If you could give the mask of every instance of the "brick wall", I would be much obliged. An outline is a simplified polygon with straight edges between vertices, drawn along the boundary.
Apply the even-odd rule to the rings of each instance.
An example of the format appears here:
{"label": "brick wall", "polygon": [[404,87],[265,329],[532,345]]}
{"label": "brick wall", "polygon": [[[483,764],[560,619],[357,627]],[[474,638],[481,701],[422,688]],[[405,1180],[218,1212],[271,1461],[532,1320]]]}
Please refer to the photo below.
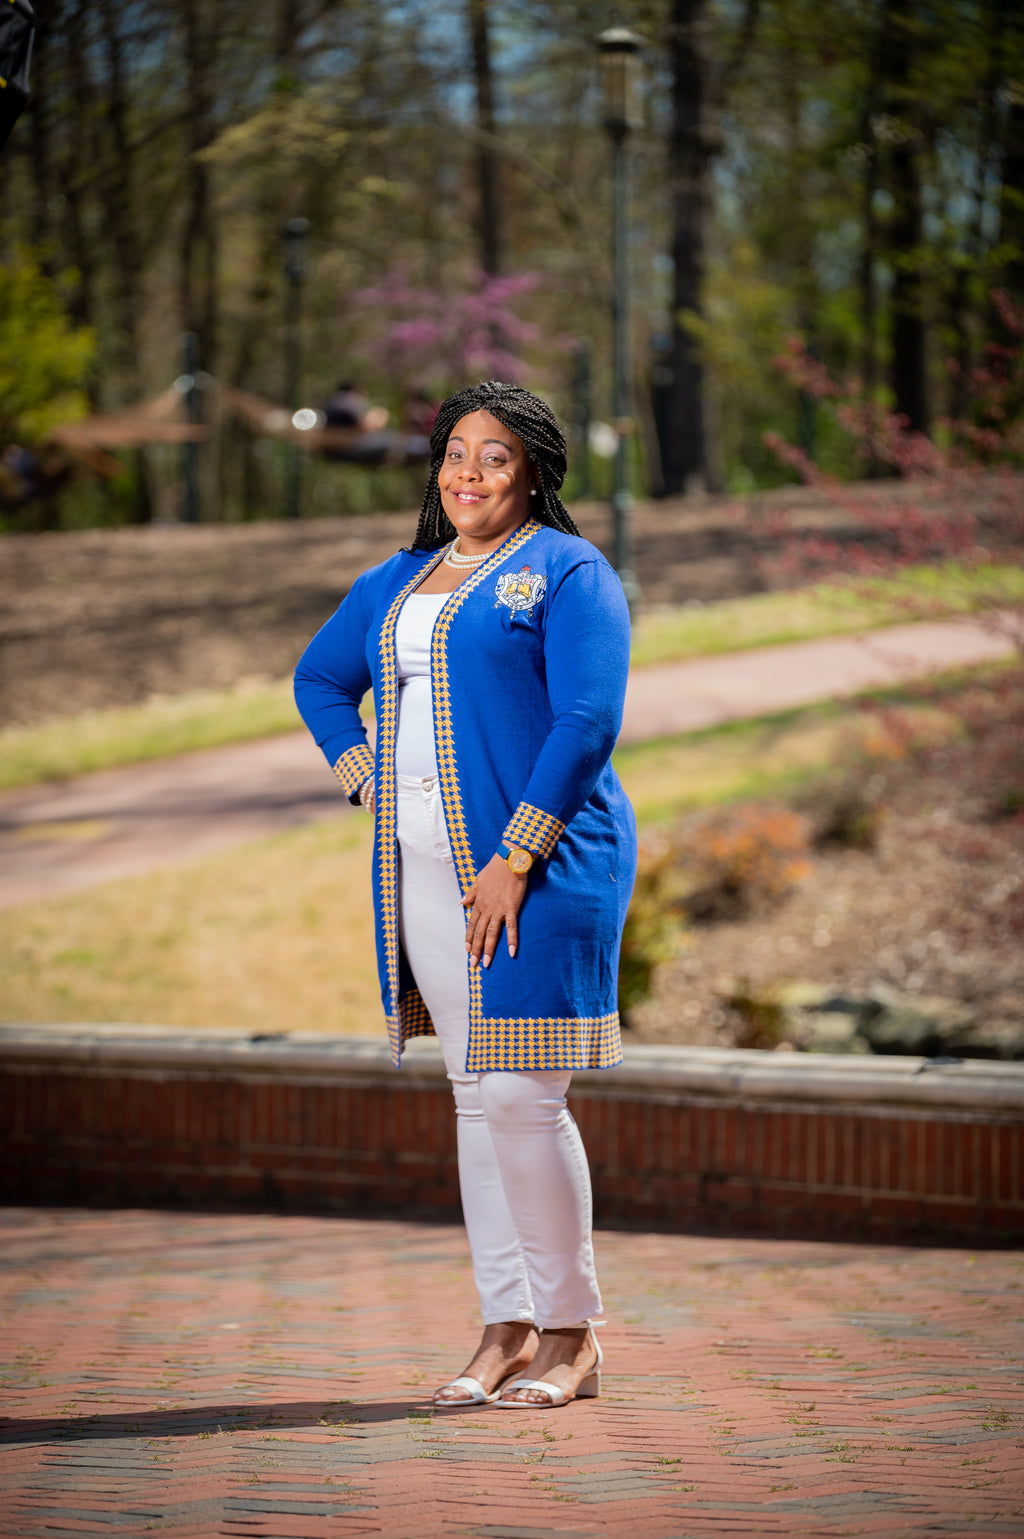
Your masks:
{"label": "brick wall", "polygon": [[[643,1048],[629,1050],[623,1071],[577,1076],[570,1099],[593,1167],[597,1223],[905,1240],[923,1238],[1010,1244],[1024,1236],[1024,1066],[975,1064],[923,1072],[920,1060],[857,1060]],[[399,1075],[387,1068],[380,1044],[318,1039],[259,1044],[238,1035],[186,1034],[142,1028],[22,1029],[0,1029],[0,1127],[4,1128],[0,1196],[7,1203],[220,1205],[454,1216],[458,1211],[454,1124],[444,1072],[430,1046],[416,1052]]]}

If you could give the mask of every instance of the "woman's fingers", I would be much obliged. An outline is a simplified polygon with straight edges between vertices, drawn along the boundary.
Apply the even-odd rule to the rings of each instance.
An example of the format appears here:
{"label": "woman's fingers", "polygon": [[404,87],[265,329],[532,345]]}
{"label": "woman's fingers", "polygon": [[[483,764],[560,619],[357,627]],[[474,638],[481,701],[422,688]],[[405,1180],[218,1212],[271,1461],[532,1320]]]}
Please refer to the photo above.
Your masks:
{"label": "woman's fingers", "polygon": [[467,911],[467,918],[465,942],[467,952],[471,951],[472,941],[478,918],[476,906],[477,890],[475,881],[462,899],[462,905]]}
{"label": "woman's fingers", "polygon": [[469,944],[470,960],[473,965],[489,966],[497,947],[504,921],[500,912],[479,920]]}
{"label": "woman's fingers", "polygon": [[479,900],[476,900],[470,910],[466,932],[466,946],[472,965],[478,965],[485,951],[488,933],[493,921],[493,916],[485,911]]}
{"label": "woman's fingers", "polygon": [[473,949],[475,960],[482,963],[483,967],[489,967],[498,944],[504,922],[503,917],[499,912],[491,915],[483,929],[482,942],[479,952],[475,944]]}
{"label": "woman's fingers", "polygon": [[489,966],[496,952],[503,927],[506,931],[511,956],[515,956],[518,946],[517,913],[525,894],[526,877],[515,875],[499,857],[495,857],[481,873],[462,901],[468,912],[466,931],[466,947],[472,965]]}

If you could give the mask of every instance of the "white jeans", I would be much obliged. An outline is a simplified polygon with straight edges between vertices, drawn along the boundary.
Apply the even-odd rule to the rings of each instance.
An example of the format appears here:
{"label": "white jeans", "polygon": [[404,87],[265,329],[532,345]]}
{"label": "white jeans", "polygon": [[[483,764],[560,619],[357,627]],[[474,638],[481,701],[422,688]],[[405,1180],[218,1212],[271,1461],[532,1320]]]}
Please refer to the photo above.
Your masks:
{"label": "white jeans", "polygon": [[571,1070],[466,1073],[469,1002],[464,916],[437,781],[398,775],[399,907],[401,943],[434,1025],[454,1093],[462,1202],[484,1323],[522,1320],[547,1329],[577,1325],[601,1313],[591,1237],[592,1211],[589,1171],[580,1135],[565,1103]]}

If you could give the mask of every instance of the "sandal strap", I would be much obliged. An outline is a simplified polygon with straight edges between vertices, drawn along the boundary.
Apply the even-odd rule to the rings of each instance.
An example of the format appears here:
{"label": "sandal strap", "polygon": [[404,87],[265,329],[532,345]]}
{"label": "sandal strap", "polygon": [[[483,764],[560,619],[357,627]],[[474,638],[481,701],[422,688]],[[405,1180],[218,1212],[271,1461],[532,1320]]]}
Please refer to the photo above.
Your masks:
{"label": "sandal strap", "polygon": [[527,1379],[521,1379],[505,1387],[501,1398],[505,1399],[512,1391],[523,1390],[534,1390],[542,1392],[549,1396],[552,1406],[560,1406],[566,1403],[566,1394],[560,1387],[547,1381]]}
{"label": "sandal strap", "polygon": [[441,1388],[445,1390],[454,1389],[466,1390],[470,1398],[465,1401],[460,1399],[446,1400],[437,1400],[435,1395],[434,1404],[451,1404],[486,1403],[494,1398],[485,1389],[481,1382],[471,1376],[461,1376],[454,1379]]}

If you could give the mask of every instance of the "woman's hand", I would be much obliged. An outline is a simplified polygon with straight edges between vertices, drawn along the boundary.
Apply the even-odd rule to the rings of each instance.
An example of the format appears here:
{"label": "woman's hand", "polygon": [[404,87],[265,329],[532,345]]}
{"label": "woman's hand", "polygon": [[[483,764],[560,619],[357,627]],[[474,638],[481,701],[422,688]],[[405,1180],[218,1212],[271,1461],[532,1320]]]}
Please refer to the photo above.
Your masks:
{"label": "woman's hand", "polygon": [[498,944],[503,925],[506,931],[510,957],[515,957],[518,944],[517,916],[526,891],[528,876],[515,874],[500,856],[495,854],[481,872],[463,900],[463,906],[469,910],[466,934],[466,947],[473,965],[489,966]]}

